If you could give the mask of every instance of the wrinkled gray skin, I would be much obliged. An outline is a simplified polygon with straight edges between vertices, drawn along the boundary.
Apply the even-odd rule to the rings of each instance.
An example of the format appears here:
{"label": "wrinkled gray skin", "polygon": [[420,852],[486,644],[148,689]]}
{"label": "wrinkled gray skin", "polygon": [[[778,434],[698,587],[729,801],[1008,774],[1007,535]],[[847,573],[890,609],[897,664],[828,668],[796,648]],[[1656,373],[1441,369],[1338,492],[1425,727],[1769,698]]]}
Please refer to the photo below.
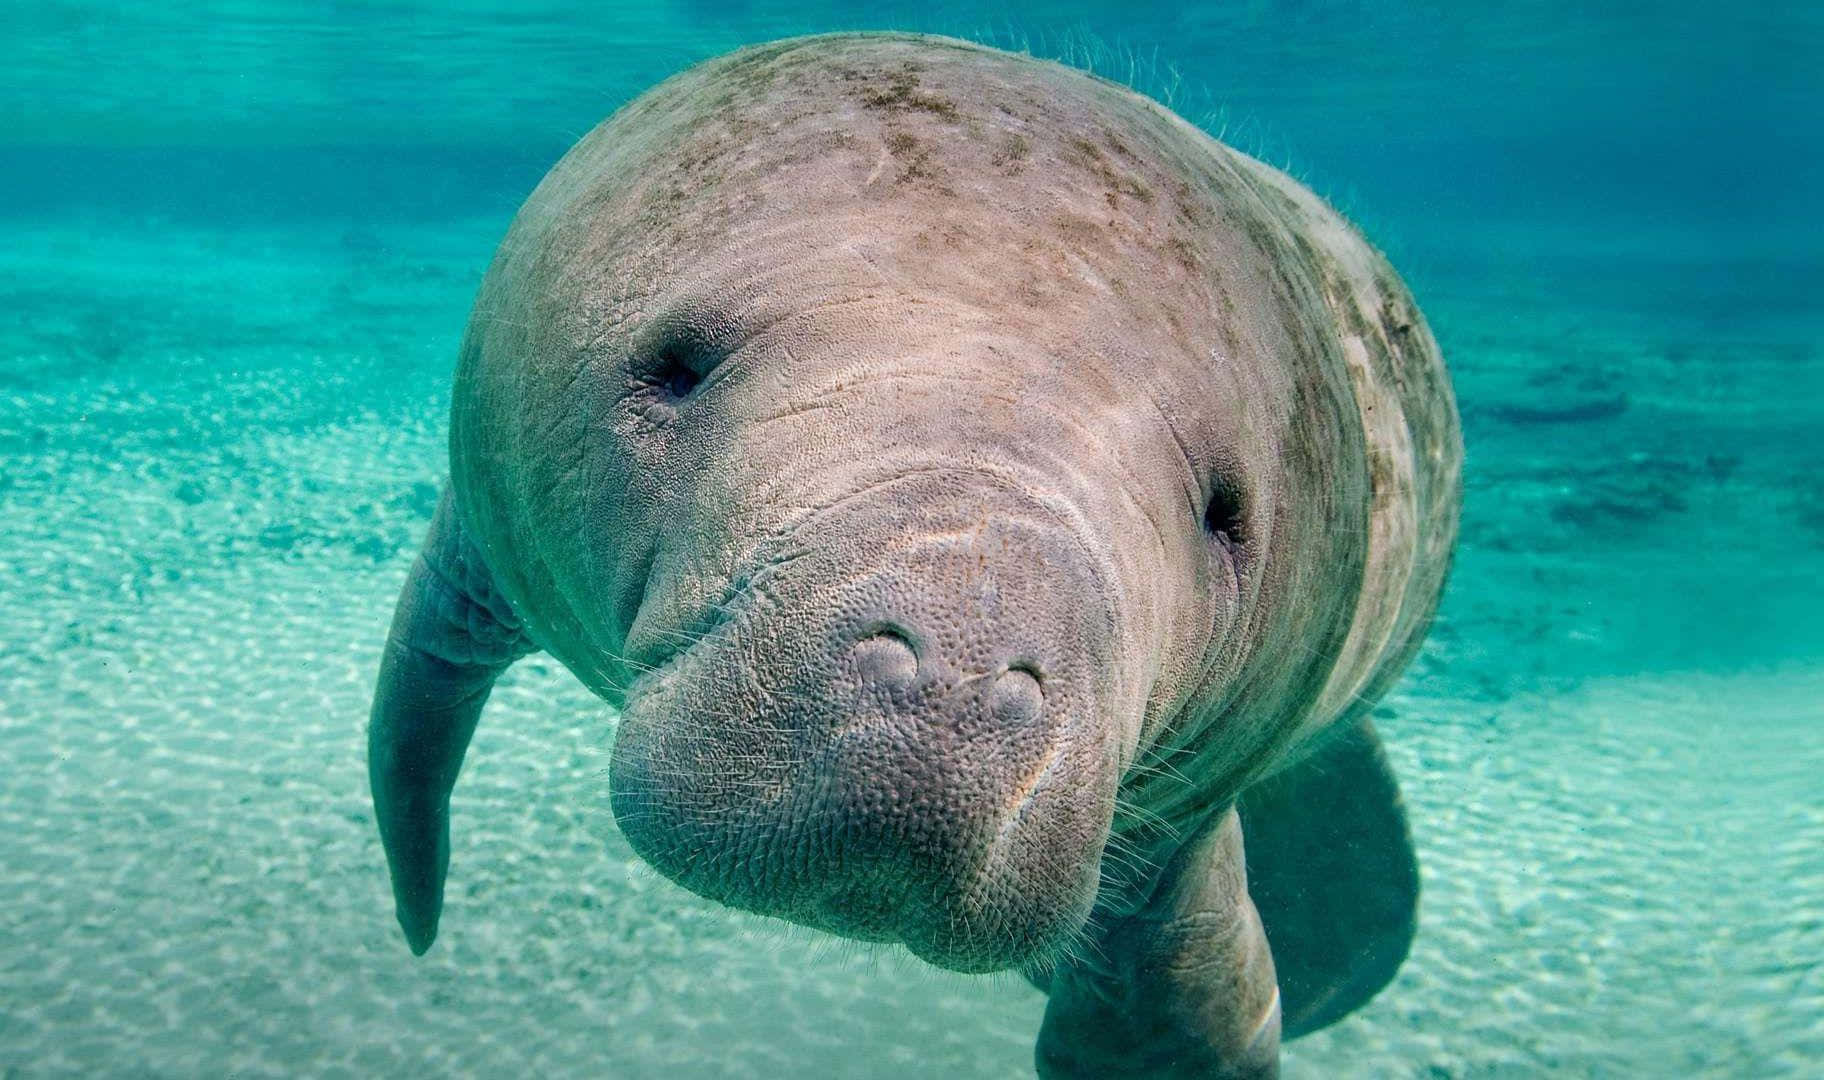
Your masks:
{"label": "wrinkled gray skin", "polygon": [[[398,608],[374,706],[369,767],[403,929],[417,953],[434,939],[447,860],[448,796],[489,686],[505,666],[534,648],[551,652],[622,713],[610,779],[612,810],[631,845],[659,871],[705,897],[853,938],[892,942],[959,972],[1018,968],[1051,996],[1036,1060],[1044,1076],[1271,1076],[1279,1038],[1335,1020],[1391,979],[1410,941],[1418,885],[1396,787],[1362,714],[1407,663],[1431,617],[1455,540],[1461,450],[1453,401],[1434,340],[1394,272],[1334,212],[1286,176],[1222,146],[1153,102],[1101,78],[958,41],[905,35],[833,35],[753,47],[679,74],[615,114],[555,166],[517,217],[480,291],[455,378],[451,485]],[[1273,902],[1249,900],[1250,862]],[[1272,951],[1292,975],[1282,1004]]]}

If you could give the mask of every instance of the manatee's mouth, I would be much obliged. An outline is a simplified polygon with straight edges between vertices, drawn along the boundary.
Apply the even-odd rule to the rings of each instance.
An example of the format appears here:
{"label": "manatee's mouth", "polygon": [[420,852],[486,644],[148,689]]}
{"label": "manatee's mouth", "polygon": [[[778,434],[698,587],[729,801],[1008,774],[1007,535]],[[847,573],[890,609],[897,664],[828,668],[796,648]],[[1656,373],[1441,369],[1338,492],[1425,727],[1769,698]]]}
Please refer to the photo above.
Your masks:
{"label": "manatee's mouth", "polygon": [[856,940],[900,944],[935,966],[969,973],[1045,965],[1074,940],[1094,904],[1102,849],[1112,811],[1112,784],[1102,800],[1073,778],[1083,764],[1064,747],[1054,748],[1039,775],[1008,785],[953,776],[926,784],[887,763],[902,752],[886,730],[845,723],[837,702],[806,703],[804,688],[742,670],[756,655],[752,598],[721,607],[726,614],[703,633],[660,654],[628,687],[612,758],[609,796],[618,825],[640,857],[679,885],[720,903]]}
{"label": "manatee's mouth", "polygon": [[657,558],[625,645],[638,670],[627,686],[609,776],[616,821],[637,853],[679,885],[725,904],[853,938],[899,942],[934,964],[965,972],[1027,967],[1049,957],[1078,934],[1097,897],[1102,852],[1112,823],[1126,724],[1113,723],[1129,691],[1116,676],[1117,621],[1105,568],[1055,510],[999,475],[934,468],[873,484],[813,514],[743,556],[744,571],[706,588],[699,571],[679,558]]}

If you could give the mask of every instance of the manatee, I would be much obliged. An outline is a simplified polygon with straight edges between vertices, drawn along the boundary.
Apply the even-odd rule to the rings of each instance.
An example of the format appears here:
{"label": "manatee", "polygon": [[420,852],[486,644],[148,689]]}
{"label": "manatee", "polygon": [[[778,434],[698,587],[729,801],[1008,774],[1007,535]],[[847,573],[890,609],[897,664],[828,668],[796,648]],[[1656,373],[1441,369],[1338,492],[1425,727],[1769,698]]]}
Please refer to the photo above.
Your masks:
{"label": "manatee", "polygon": [[1307,189],[1125,87],[1060,65],[944,37],[839,33],[750,47],[679,73],[618,111],[571,149],[528,197],[488,269],[461,345],[451,404],[450,479],[397,605],[368,729],[370,779],[401,926],[415,954],[431,947],[441,914],[452,787],[492,683],[518,657],[547,651],[618,711],[606,802],[635,852],[683,888],[739,909],[910,952],[955,972],[1019,971],[1049,997],[1034,1060],[1042,1077],[1272,1076],[1281,1040],[1337,1020],[1385,986],[1404,959],[1415,928],[1418,876],[1399,790],[1366,712],[1408,664],[1431,620],[1455,545],[1462,450],[1455,404],[1435,339],[1398,276],[1353,227]]}

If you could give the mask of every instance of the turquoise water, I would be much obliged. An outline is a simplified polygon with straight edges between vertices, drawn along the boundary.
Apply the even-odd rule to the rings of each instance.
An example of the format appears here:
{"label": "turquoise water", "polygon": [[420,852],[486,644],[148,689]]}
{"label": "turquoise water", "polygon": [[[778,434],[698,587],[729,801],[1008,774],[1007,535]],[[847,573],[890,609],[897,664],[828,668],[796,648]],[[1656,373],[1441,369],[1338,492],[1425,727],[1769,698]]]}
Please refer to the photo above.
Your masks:
{"label": "turquoise water", "polygon": [[1367,1009],[1285,1050],[1288,1077],[1819,1076],[1824,1061],[1824,322],[1824,23],[1816,16],[1692,5],[1596,18],[1575,5],[1532,5],[1501,16],[1341,5],[1030,5],[1019,13],[944,2],[892,9],[681,2],[622,10],[481,4],[320,7],[252,2],[160,6],[24,3],[0,23],[0,686],[0,1076],[1026,1076],[1044,999],[1016,978],[966,978],[714,907],[638,865],[607,813],[603,775],[614,717],[553,662],[535,656],[502,679],[456,795],[455,873],[439,946],[415,961],[398,936],[367,795],[362,732],[385,624],[442,480],[450,367],[475,286],[513,210],[570,141],[657,78],[730,47],[795,32],[887,26],[960,34],[1081,63],[1138,86],[1305,180],[1364,226],[1411,283],[1452,364],[1469,448],[1463,540],[1440,620],[1424,652],[1376,716],[1406,793],[1425,878],[1420,936],[1402,973]]}

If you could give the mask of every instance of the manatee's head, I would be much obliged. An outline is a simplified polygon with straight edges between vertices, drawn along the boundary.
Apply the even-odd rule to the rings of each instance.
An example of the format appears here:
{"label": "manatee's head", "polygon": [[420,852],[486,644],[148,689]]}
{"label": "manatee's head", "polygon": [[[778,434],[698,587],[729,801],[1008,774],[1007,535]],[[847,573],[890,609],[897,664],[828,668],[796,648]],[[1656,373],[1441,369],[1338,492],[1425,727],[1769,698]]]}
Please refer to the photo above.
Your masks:
{"label": "manatee's head", "polygon": [[[1204,212],[1173,158],[1188,137],[1176,121],[1124,91],[1051,65],[929,38],[850,36],[750,50],[677,77],[628,107],[571,151],[521,212],[478,301],[456,390],[453,442],[458,498],[502,585],[540,642],[622,710],[609,782],[614,815],[632,846],[666,876],[715,900],[859,939],[903,942],[921,957],[958,971],[1034,966],[1068,943],[1093,907],[1124,775],[1186,699],[1212,700],[1235,667],[1255,518],[1270,514],[1275,494],[1248,448],[1252,368],[1218,360],[1276,332],[1236,325],[1199,265],[1208,243],[1185,219]],[[1237,270],[1229,310],[1265,286]]]}

